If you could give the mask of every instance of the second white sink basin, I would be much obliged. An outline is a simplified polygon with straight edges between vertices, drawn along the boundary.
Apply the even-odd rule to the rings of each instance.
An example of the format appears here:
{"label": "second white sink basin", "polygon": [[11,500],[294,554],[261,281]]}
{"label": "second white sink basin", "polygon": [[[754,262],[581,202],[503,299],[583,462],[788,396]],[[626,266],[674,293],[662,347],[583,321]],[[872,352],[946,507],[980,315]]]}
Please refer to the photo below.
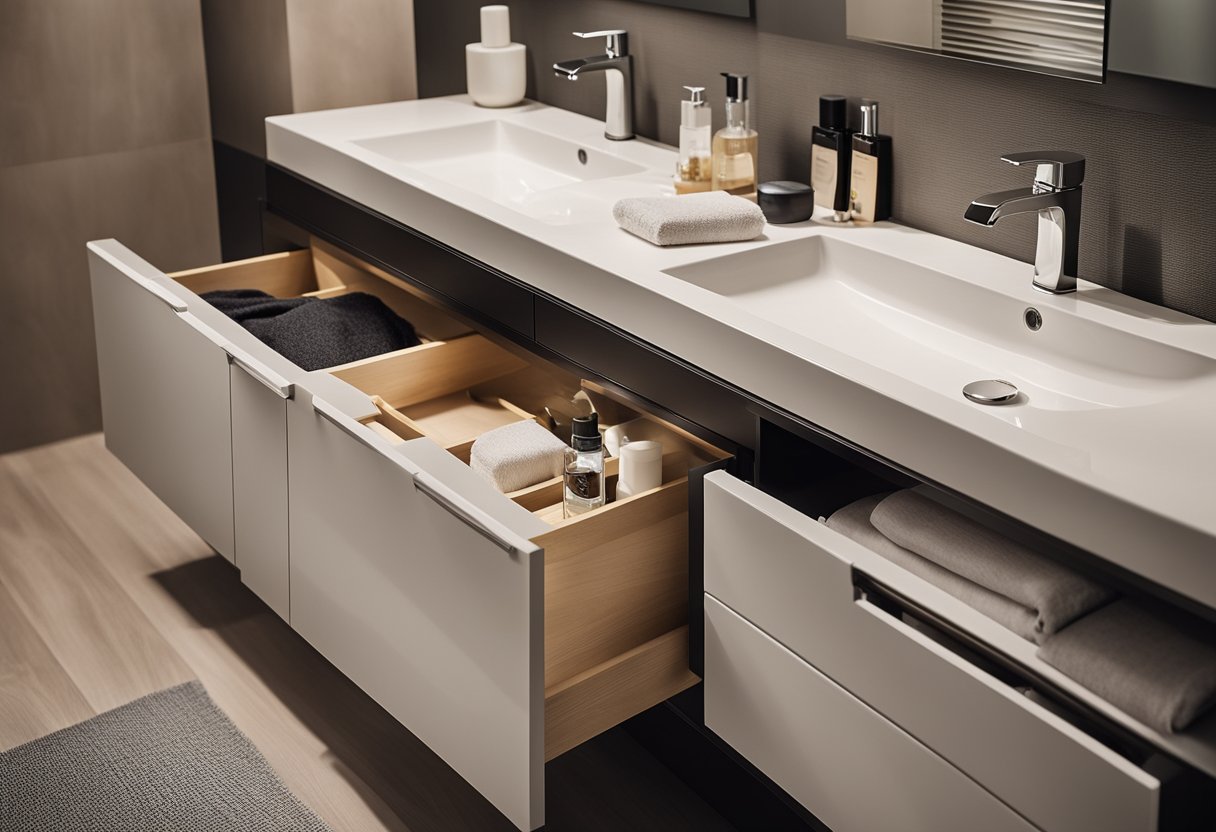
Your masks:
{"label": "second white sink basin", "polygon": [[585,184],[643,173],[647,168],[624,159],[566,140],[499,119],[440,129],[403,133],[361,140],[355,144],[423,174],[481,196],[550,224],[565,224],[603,218],[613,202],[619,197],[618,188]]}
{"label": "second white sink basin", "polygon": [[1138,406],[1172,398],[1196,382],[1216,376],[1216,360],[1087,319],[1047,304],[1033,307],[1041,312],[1042,326],[1036,332],[1027,325],[1026,314],[1036,299],[1021,298],[831,237],[814,236],[668,269],[666,273],[731,300],[754,316],[820,342],[921,385],[959,397],[965,383],[985,379],[1004,379],[1016,385],[1023,394],[1012,404],[1047,410],[1087,410]]}

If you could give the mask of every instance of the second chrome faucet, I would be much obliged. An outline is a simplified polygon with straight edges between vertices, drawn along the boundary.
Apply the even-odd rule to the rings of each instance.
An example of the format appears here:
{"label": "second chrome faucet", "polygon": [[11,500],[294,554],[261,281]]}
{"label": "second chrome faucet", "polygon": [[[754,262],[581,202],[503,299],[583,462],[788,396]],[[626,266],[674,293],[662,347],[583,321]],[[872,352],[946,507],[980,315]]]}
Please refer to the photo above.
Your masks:
{"label": "second chrome faucet", "polygon": [[1038,226],[1034,287],[1055,294],[1073,292],[1077,289],[1078,250],[1081,208],[1082,185],[1085,169],[1085,157],[1072,151],[1034,151],[1004,155],[1001,160],[1014,165],[1033,164],[1038,165],[1032,187],[998,192],[976,197],[965,211],[965,220],[985,226],[993,226],[1003,217],[1021,213],[1038,212]]}
{"label": "second chrome faucet", "polygon": [[607,106],[605,136],[611,140],[625,140],[634,138],[633,121],[633,82],[632,59],[628,51],[628,36],[626,30],[605,30],[593,32],[573,32],[576,37],[583,38],[606,37],[606,46],[603,54],[553,63],[555,75],[575,82],[582,75],[594,72],[604,72],[607,92]]}

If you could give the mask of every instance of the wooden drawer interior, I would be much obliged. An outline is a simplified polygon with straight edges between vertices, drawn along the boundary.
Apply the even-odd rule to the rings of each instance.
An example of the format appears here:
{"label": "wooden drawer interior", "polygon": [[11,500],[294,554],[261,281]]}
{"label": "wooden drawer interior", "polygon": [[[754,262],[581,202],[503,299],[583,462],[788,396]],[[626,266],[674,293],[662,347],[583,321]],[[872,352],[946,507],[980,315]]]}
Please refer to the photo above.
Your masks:
{"label": "wooden drawer interior", "polygon": [[430,343],[329,370],[331,374],[369,395],[380,411],[365,423],[393,443],[428,436],[467,465],[472,444],[481,433],[503,424],[532,419],[568,442],[570,415],[593,406],[604,427],[631,421],[633,438],[657,439],[664,446],[662,483],[660,487],[616,501],[617,458],[606,459],[606,506],[576,517],[563,518],[561,477],[504,495],[546,522],[551,529],[534,540],[545,549],[545,613],[546,759],[550,759],[614,725],[696,683],[699,678],[688,669],[688,471],[724,458],[724,452],[612,396],[607,390],[538,359],[504,349],[477,333],[450,340]]}
{"label": "wooden drawer interior", "polygon": [[418,336],[424,343],[458,337],[473,332],[471,327],[424,299],[416,289],[384,271],[351,258],[345,253],[319,240],[313,240],[309,248],[174,273],[170,277],[197,295],[220,290],[257,289],[277,298],[310,297],[324,299],[356,292],[372,294],[413,325]]}

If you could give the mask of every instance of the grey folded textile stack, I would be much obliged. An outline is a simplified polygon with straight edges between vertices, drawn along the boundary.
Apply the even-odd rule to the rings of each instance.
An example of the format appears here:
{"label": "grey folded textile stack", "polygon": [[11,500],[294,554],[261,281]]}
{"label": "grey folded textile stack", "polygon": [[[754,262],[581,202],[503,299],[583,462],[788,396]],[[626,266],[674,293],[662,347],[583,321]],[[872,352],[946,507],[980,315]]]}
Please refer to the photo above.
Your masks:
{"label": "grey folded textile stack", "polygon": [[308,371],[332,367],[420,344],[412,324],[399,316],[375,295],[355,292],[327,299],[307,298],[277,298],[258,290],[218,290],[200,296],[293,363]]}
{"label": "grey folded textile stack", "polygon": [[1042,660],[1133,717],[1160,732],[1171,733],[1184,730],[1216,703],[1216,627],[1187,619],[1175,612],[1127,600],[1120,600],[1082,618],[1045,641],[1036,653]]}
{"label": "grey folded textile stack", "polygon": [[1038,643],[1081,616],[1114,600],[1116,593],[996,533],[925,496],[923,486],[863,500],[834,513],[828,524],[971,606],[1026,639]]}
{"label": "grey folded textile stack", "polygon": [[614,218],[623,229],[658,246],[741,241],[753,239],[762,233],[766,222],[763,212],[755,202],[720,191],[713,191],[689,195],[629,198],[618,201],[613,208]]}

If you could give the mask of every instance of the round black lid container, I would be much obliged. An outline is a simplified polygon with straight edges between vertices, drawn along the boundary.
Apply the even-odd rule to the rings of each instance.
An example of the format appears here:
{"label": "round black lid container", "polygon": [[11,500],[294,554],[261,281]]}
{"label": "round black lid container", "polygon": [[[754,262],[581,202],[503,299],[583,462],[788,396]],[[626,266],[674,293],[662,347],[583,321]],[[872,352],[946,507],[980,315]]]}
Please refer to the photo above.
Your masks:
{"label": "round black lid container", "polygon": [[839,95],[822,95],[819,101],[819,125],[825,128],[839,130],[844,130],[847,125],[847,97]]}
{"label": "round black lid container", "polygon": [[778,224],[795,223],[809,219],[813,211],[814,193],[813,189],[805,183],[793,181],[774,181],[762,183],[758,186],[758,203],[769,223]]}

